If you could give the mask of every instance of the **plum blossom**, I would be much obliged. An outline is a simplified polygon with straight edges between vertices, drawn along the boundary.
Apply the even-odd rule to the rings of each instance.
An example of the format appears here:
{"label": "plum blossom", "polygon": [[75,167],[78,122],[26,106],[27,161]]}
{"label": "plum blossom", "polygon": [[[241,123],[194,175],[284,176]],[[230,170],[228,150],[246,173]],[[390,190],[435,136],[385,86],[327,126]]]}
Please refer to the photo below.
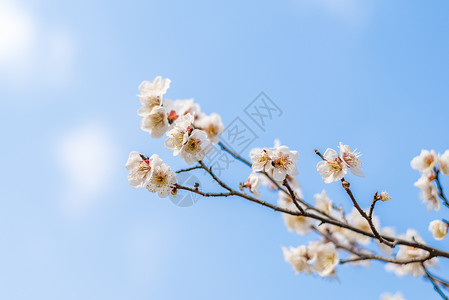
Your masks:
{"label": "plum blossom", "polygon": [[152,174],[148,182],[147,187],[148,190],[153,193],[158,193],[159,197],[164,198],[169,195],[173,185],[175,184],[177,179],[175,174],[170,168],[167,164],[163,163],[154,167]]}
{"label": "plum blossom", "polygon": [[157,106],[152,109],[152,111],[141,120],[141,129],[150,133],[153,138],[159,138],[163,136],[167,132],[169,125],[166,111],[164,107]]}
{"label": "plum blossom", "polygon": [[302,245],[296,248],[291,247],[287,248],[282,246],[283,255],[286,262],[290,263],[297,274],[303,272],[307,274],[312,273],[312,269],[310,263],[311,258],[308,252],[308,248],[304,245]]}
{"label": "plum blossom", "polygon": [[249,176],[247,182],[243,184],[243,186],[249,188],[250,191],[258,198],[260,197],[259,186],[260,186],[261,178],[260,174],[255,172],[252,172]]}
{"label": "plum blossom", "polygon": [[403,293],[398,292],[394,294],[394,295],[390,293],[384,293],[380,296],[380,300],[405,300],[405,299],[402,294]]}
{"label": "plum blossom", "polygon": [[419,156],[414,157],[410,163],[412,168],[420,171],[421,172],[425,172],[431,170],[436,166],[437,160],[437,156],[434,150],[429,151],[427,150],[422,150]]}
{"label": "plum blossom", "polygon": [[387,192],[386,191],[382,191],[384,192],[381,192],[378,198],[379,200],[383,201],[387,201],[391,199],[391,198]]}
{"label": "plum blossom", "polygon": [[443,221],[439,220],[435,220],[431,222],[430,223],[428,228],[431,233],[432,233],[434,238],[437,240],[441,240],[445,238],[448,232],[448,230],[449,224]]}
{"label": "plum blossom", "polygon": [[304,235],[312,231],[312,227],[314,223],[314,221],[312,218],[308,218],[303,216],[297,216],[284,213],[282,215],[286,226],[289,232],[294,231],[299,235]]}
{"label": "plum blossom", "polygon": [[335,267],[339,262],[339,256],[335,246],[333,243],[311,242],[309,246],[309,251],[313,253],[313,259],[312,257],[313,266],[313,270],[323,277],[329,276],[335,273]]}
{"label": "plum blossom", "polygon": [[149,158],[135,151],[132,151],[129,156],[128,160],[125,166],[129,171],[128,178],[130,185],[134,188],[143,188],[147,183],[150,179],[154,168],[162,163],[162,161],[158,155],[154,154]]}
{"label": "plum blossom", "polygon": [[271,170],[272,166],[272,152],[270,149],[260,148],[255,148],[250,151],[250,157],[252,161],[252,168],[254,172],[267,172]]}
{"label": "plum blossom", "polygon": [[211,115],[207,116],[206,115],[202,116],[195,122],[195,126],[205,131],[206,132],[209,139],[212,143],[213,144],[217,144],[219,141],[218,135],[222,134],[224,132],[224,128],[220,115],[216,113],[212,113]]}
{"label": "plum blossom", "polygon": [[[418,263],[400,264],[395,264],[389,263],[385,265],[385,270],[394,272],[397,276],[402,276],[410,274],[415,277],[424,275],[425,273],[421,263],[417,262]],[[422,249],[416,248],[409,246],[404,245],[400,245],[398,253],[396,254],[396,258],[400,260],[420,259],[428,256],[428,252]],[[425,244],[424,240],[420,237],[416,231],[412,229],[408,229],[405,235],[399,236],[400,238],[405,239],[411,241],[415,241],[419,243]],[[439,259],[435,257],[425,261],[424,264],[427,269],[436,265]]]}
{"label": "plum blossom", "polygon": [[166,108],[167,112],[170,117],[171,122],[175,121],[179,117],[185,115],[189,113],[194,116],[195,121],[200,116],[201,110],[199,104],[195,103],[193,99],[176,100],[174,101],[167,99],[163,99],[162,105]]}
{"label": "plum blossom", "polygon": [[188,136],[193,127],[193,122],[194,118],[189,112],[188,114],[181,116],[174,124],[171,130],[169,130],[166,134],[168,137],[164,144],[167,149],[174,151],[173,154],[174,156],[178,155],[181,150],[184,143],[188,138]]}
{"label": "plum blossom", "polygon": [[433,175],[433,174],[431,170],[429,174],[428,172],[423,173],[419,180],[414,183],[415,186],[421,189],[421,195],[424,203],[427,203],[427,207],[430,211],[433,207],[437,212],[440,208],[441,204],[438,194],[438,190],[436,186],[431,182]]}
{"label": "plum blossom", "polygon": [[272,158],[271,162],[273,169],[273,178],[278,181],[281,181],[285,179],[287,175],[294,176],[298,175],[298,171],[295,164],[299,159],[299,155],[297,151],[290,151],[289,147],[285,146],[281,146],[276,148],[272,151]]}
{"label": "plum blossom", "polygon": [[341,141],[339,144],[340,153],[340,157],[343,162],[344,162],[354,175],[362,177],[364,177],[364,176],[363,172],[358,168],[360,168],[362,164],[358,158],[359,157],[361,156],[360,152],[355,151],[357,150],[352,151],[349,145],[344,145]]}
{"label": "plum blossom", "polygon": [[[380,230],[380,234],[383,236],[391,237],[395,237],[395,229],[391,227],[385,227]],[[393,253],[393,249],[389,246],[376,240],[376,243],[377,241],[379,246],[381,250],[381,251],[388,255],[390,255]]]}
{"label": "plum blossom", "polygon": [[142,106],[138,111],[138,115],[143,116],[150,114],[153,108],[157,106],[161,106],[162,102],[162,97],[167,91],[170,85],[171,81],[170,79],[164,79],[160,76],[158,76],[152,81],[154,82],[144,81],[142,82],[139,87],[140,94],[138,96]]}
{"label": "plum blossom", "polygon": [[184,159],[189,166],[201,160],[212,150],[212,146],[210,142],[207,138],[207,134],[203,130],[195,129],[187,136],[184,136],[183,144],[179,152],[180,157]]}
{"label": "plum blossom", "polygon": [[309,274],[315,272],[324,277],[335,274],[335,267],[339,262],[339,258],[338,253],[333,243],[324,243],[321,241],[311,241],[308,246],[303,245],[296,248],[291,247],[289,248],[282,247],[285,261],[290,263],[297,274],[301,272]]}
{"label": "plum blossom", "polygon": [[346,175],[347,171],[347,164],[339,157],[338,157],[337,153],[334,149],[328,148],[325,152],[323,156],[325,160],[318,162],[316,166],[318,172],[322,175],[322,179],[325,183],[329,183],[340,180]]}
{"label": "plum blossom", "polygon": [[[371,232],[371,229],[369,224],[367,220],[361,215],[357,209],[353,208],[351,212],[347,217],[348,222],[353,226],[361,230],[368,231],[366,232]],[[345,231],[346,234],[348,239],[365,245],[369,243],[371,239],[370,237],[351,231]],[[377,216],[373,216],[372,220],[375,227],[379,229],[379,220]]]}
{"label": "plum blossom", "polygon": [[438,159],[439,165],[439,169],[441,173],[447,176],[449,176],[449,150],[447,150],[441,155],[439,155]]}
{"label": "plum blossom", "polygon": [[320,210],[329,215],[331,213],[333,205],[331,200],[328,196],[325,190],[321,190],[323,191],[319,194],[315,194],[314,196],[315,200],[315,207]]}

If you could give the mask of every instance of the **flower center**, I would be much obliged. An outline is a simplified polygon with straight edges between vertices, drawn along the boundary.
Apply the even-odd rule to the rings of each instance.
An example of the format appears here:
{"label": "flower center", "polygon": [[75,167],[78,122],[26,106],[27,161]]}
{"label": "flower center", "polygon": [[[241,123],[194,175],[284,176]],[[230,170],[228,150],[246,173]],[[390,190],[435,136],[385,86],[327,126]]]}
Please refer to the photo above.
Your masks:
{"label": "flower center", "polygon": [[272,165],[276,168],[285,170],[292,164],[292,160],[291,160],[289,155],[287,154],[280,153],[273,161]]}

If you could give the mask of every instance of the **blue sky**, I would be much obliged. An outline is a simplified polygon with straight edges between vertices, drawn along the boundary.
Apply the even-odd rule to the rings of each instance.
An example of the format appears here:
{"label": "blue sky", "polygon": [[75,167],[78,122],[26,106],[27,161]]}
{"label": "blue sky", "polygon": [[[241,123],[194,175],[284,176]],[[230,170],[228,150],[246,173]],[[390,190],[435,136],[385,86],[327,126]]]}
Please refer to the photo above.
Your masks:
{"label": "blue sky", "polygon": [[[0,232],[3,242],[0,248],[0,299],[266,299],[280,298],[303,299],[378,299],[380,293],[402,291],[406,299],[439,299],[429,283],[419,278],[400,278],[385,272],[382,264],[374,263],[370,269],[343,266],[338,269],[339,282],[296,274],[282,258],[281,246],[306,244],[308,239],[287,231],[279,214],[240,199],[202,199],[192,207],[180,208],[143,190],[134,190],[128,185],[124,165],[130,151],[135,150],[148,154],[157,153],[175,169],[185,167],[183,161],[163,148],[163,141],[153,139],[139,128],[137,88],[141,81],[160,75],[171,78],[170,98],[194,98],[206,113],[219,112],[228,125],[263,90],[283,111],[282,117],[271,122],[265,133],[255,128],[259,137],[252,146],[271,146],[275,137],[300,152],[299,177],[306,199],[326,189],[332,200],[350,209],[348,198],[338,184],[324,184],[314,168],[318,160],[312,149],[336,148],[340,141],[358,148],[363,154],[365,178],[347,177],[364,208],[376,190],[388,190],[393,199],[376,207],[383,226],[394,226],[399,233],[414,226],[429,244],[447,249],[449,241],[434,241],[427,230],[429,221],[446,216],[444,212],[427,211],[412,183],[420,176],[409,167],[410,160],[424,148],[434,148],[438,153],[448,149],[449,73],[449,6],[448,2],[329,0],[254,1],[126,1],[18,1],[0,0],[0,129],[3,142],[1,149]],[[250,171],[237,163],[222,177],[232,185],[244,180]],[[206,188],[214,189],[208,178],[197,174]],[[266,191],[264,198],[275,203],[277,196]],[[449,264],[442,261],[438,273],[443,275]]]}

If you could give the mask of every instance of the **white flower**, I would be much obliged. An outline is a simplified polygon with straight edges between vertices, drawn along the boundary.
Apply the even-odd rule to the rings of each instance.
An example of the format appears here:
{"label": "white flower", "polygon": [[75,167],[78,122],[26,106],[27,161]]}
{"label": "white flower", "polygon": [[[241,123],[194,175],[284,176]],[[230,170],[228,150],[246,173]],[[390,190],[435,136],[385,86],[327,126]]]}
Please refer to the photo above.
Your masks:
{"label": "white flower", "polygon": [[406,300],[400,292],[398,292],[394,294],[394,295],[390,293],[384,293],[380,296],[380,300]]}
{"label": "white flower", "polygon": [[194,118],[191,114],[187,114],[182,116],[177,120],[172,129],[167,132],[168,137],[164,144],[167,149],[175,151],[173,153],[174,156],[178,155],[184,143],[188,138],[188,136],[193,127],[192,128]]}
{"label": "white flower", "polygon": [[212,150],[212,146],[210,142],[207,138],[207,134],[203,130],[195,129],[189,135],[185,137],[182,148],[180,150],[180,157],[184,159],[189,166],[201,160]]}
{"label": "white flower", "polygon": [[[395,232],[394,228],[390,227],[385,227],[380,230],[380,233],[382,236],[386,236],[394,238],[395,236]],[[381,250],[386,254],[390,255],[393,253],[393,249],[389,246],[376,240],[377,243],[378,241],[378,244]]]}
{"label": "white flower", "polygon": [[358,158],[359,157],[361,156],[360,152],[355,151],[357,150],[351,151],[350,145],[344,145],[341,141],[339,145],[340,152],[340,156],[341,160],[343,160],[350,169],[353,174],[357,176],[364,177],[364,176],[363,172],[358,168],[360,168],[362,164]]}
{"label": "white flower", "polygon": [[[367,220],[361,215],[357,209],[353,208],[351,212],[347,217],[348,222],[353,226],[361,230],[368,231],[366,232],[371,232],[371,229]],[[371,238],[367,236],[357,233],[350,231],[345,231],[345,234],[347,234],[348,239],[361,244],[367,244],[370,242]],[[379,221],[377,216],[373,216],[372,220],[375,227],[379,229]]]}
{"label": "white flower", "polygon": [[259,187],[261,181],[260,174],[253,172],[249,175],[248,180],[244,185],[245,187],[249,188],[252,193],[258,198],[260,197]]}
{"label": "white flower", "polygon": [[323,191],[319,194],[315,194],[314,196],[315,200],[315,207],[320,210],[329,215],[331,213],[332,209],[332,202],[328,196],[325,190],[321,190]]}
{"label": "white flower", "polygon": [[439,155],[438,159],[439,163],[439,170],[440,170],[442,174],[449,176],[449,150],[446,150],[443,155]]}
{"label": "white flower", "polygon": [[382,201],[387,201],[391,199],[391,198],[387,192],[385,191],[384,191],[379,195],[379,199]]}
{"label": "white flower", "polygon": [[206,132],[209,139],[213,144],[217,144],[219,141],[218,135],[223,133],[224,132],[224,128],[220,115],[216,113],[212,113],[211,115],[207,116],[206,115],[202,116],[195,122],[195,126],[205,131]]}
{"label": "white flower", "polygon": [[[298,210],[296,206],[293,202],[293,200],[289,193],[287,193],[283,191],[279,191],[278,194],[279,196],[278,201],[278,205],[282,208],[289,209],[294,211]],[[295,193],[296,199],[300,199],[304,197],[303,196],[301,189],[298,187],[294,188],[292,188],[294,195]]]}
{"label": "white flower", "polygon": [[160,76],[158,76],[152,81],[154,82],[144,81],[139,86],[140,95],[138,95],[140,101],[142,106],[138,111],[139,116],[144,116],[150,113],[154,107],[161,105],[162,101],[162,97],[166,92],[169,87],[171,80],[169,79],[164,79]]}
{"label": "white flower", "polygon": [[163,163],[154,167],[152,174],[149,181],[148,180],[147,188],[150,192],[154,193],[158,193],[159,197],[164,198],[170,194],[171,188],[176,182],[177,178],[175,173],[171,171],[170,167],[167,164]]}
{"label": "white flower", "polygon": [[271,170],[272,166],[272,157],[271,159],[272,153],[270,149],[253,148],[250,153],[250,157],[252,161],[252,168],[254,172],[263,172],[263,171],[267,172]]}
{"label": "white flower", "polygon": [[312,270],[309,261],[310,258],[308,254],[308,250],[306,246],[302,245],[296,248],[290,247],[289,248],[283,247],[282,248],[282,249],[285,261],[290,263],[297,274],[301,272],[303,272],[309,274],[313,271]]}
{"label": "white flower", "polygon": [[[402,276],[410,274],[415,277],[424,275],[425,273],[420,263],[411,263],[402,265],[398,264],[393,264],[389,263],[385,266],[385,270],[394,272],[397,276]],[[416,248],[410,246],[400,245],[399,250],[396,256],[397,259],[402,260],[419,259],[427,257],[428,252],[422,249]],[[419,243],[425,244],[424,240],[420,237],[416,231],[412,229],[408,229],[405,235],[399,237],[410,241],[415,241]],[[435,266],[439,259],[435,257],[431,259],[424,262],[425,267],[428,268]]]}
{"label": "white flower", "polygon": [[437,240],[441,240],[445,238],[448,232],[448,230],[449,224],[440,220],[435,220],[431,222],[430,223],[428,229],[433,235],[433,237]]}
{"label": "white flower", "polygon": [[439,197],[437,188],[428,178],[433,176],[434,175],[427,173],[429,172],[424,172],[426,173],[423,173],[419,180],[414,183],[415,186],[421,189],[421,195],[424,203],[427,203],[427,207],[430,211],[433,207],[437,212],[440,208],[441,204]]}
{"label": "white flower", "polygon": [[437,161],[437,156],[434,150],[429,151],[427,150],[422,150],[419,156],[414,157],[411,162],[411,167],[422,172],[428,171],[433,169],[436,165]]}
{"label": "white flower", "polygon": [[302,216],[297,216],[284,213],[282,215],[286,226],[289,232],[290,231],[294,231],[298,234],[300,235],[304,235],[312,231],[312,227],[314,223],[313,219]]}
{"label": "white flower", "polygon": [[164,99],[162,105],[166,108],[168,113],[175,119],[180,116],[190,113],[197,120],[200,115],[201,111],[200,106],[196,103],[195,103],[193,99],[178,100],[172,101],[173,100]]}
{"label": "white flower", "polygon": [[164,107],[157,106],[153,108],[151,112],[147,115],[145,115],[141,122],[141,129],[150,133],[153,138],[158,138],[162,137],[169,127],[166,111]]}
{"label": "white flower", "polygon": [[135,151],[132,151],[129,156],[128,160],[125,167],[129,170],[128,179],[131,186],[135,188],[140,188],[144,187],[149,180],[151,176],[153,168],[161,164],[162,161],[157,154],[153,154],[150,158],[148,158],[141,154]]}
{"label": "white flower", "polygon": [[320,243],[313,247],[309,245],[309,251],[313,251],[313,270],[317,272],[321,276],[323,277],[331,275],[335,272],[335,267],[339,262],[339,256],[335,246],[333,243]]}
{"label": "white flower", "polygon": [[323,156],[325,160],[318,162],[316,166],[318,172],[322,175],[322,179],[325,183],[329,183],[340,180],[346,175],[347,171],[347,166],[338,156],[336,151],[330,148],[328,148],[325,152]]}
{"label": "white flower", "polygon": [[273,178],[278,181],[284,180],[287,175],[294,176],[298,175],[298,171],[294,163],[296,163],[299,159],[299,155],[297,151],[290,151],[289,147],[285,146],[281,146],[274,149],[272,155],[272,161],[271,161],[273,168]]}

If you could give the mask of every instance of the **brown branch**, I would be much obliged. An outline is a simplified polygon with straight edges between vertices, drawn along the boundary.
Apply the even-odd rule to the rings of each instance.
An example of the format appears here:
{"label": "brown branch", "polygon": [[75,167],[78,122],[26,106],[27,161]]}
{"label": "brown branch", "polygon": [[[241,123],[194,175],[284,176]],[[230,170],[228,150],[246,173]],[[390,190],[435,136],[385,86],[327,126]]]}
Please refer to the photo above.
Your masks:
{"label": "brown branch", "polygon": [[424,264],[425,263],[421,263],[422,266],[426,274],[426,276],[431,282],[434,287],[435,291],[440,295],[442,299],[447,300],[448,300],[447,296],[445,295],[439,287],[438,284],[432,275],[433,274],[430,274]]}
{"label": "brown branch", "polygon": [[198,165],[196,166],[184,169],[181,169],[175,172],[175,173],[180,174],[178,173],[188,172],[192,170],[198,169],[202,169],[202,166],[200,165]]}
{"label": "brown branch", "polygon": [[439,172],[439,170],[435,168],[434,170],[435,174],[435,179],[438,190],[438,194],[441,199],[442,200],[444,205],[449,208],[449,202],[446,197],[443,190],[439,177],[440,170]]}
{"label": "brown branch", "polygon": [[297,197],[295,193],[292,189],[287,180],[288,179],[284,179],[283,184],[286,187],[290,194],[293,202],[300,212],[303,214],[305,213],[304,209],[300,206],[297,200]]}

